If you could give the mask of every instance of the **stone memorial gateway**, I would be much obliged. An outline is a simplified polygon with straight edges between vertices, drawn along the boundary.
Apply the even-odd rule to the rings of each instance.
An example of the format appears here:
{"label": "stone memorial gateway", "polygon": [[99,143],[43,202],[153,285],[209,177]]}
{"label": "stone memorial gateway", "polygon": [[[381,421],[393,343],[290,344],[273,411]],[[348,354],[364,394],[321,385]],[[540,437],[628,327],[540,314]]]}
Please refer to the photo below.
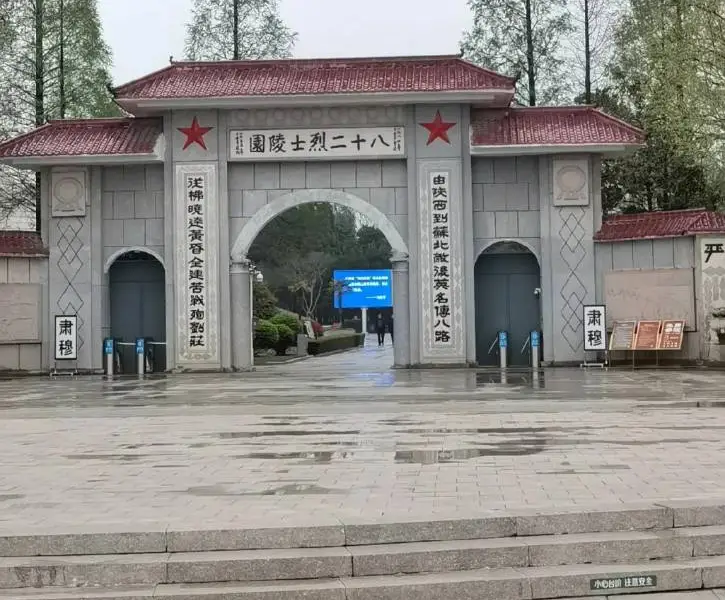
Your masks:
{"label": "stone memorial gateway", "polygon": [[600,168],[602,158],[635,149],[644,141],[640,131],[591,107],[514,107],[514,80],[473,65],[458,56],[178,63],[114,89],[117,103],[133,117],[53,122],[0,145],[0,161],[42,172],[42,241],[47,250],[47,273],[31,288],[5,292],[8,297],[24,297],[29,312],[42,310],[39,333],[30,326],[17,335],[40,343],[40,369],[54,368],[53,322],[56,315],[77,315],[77,369],[102,370],[103,339],[109,335],[131,341],[139,335],[166,342],[167,370],[244,370],[253,366],[250,270],[246,252],[264,226],[282,212],[302,203],[331,202],[356,210],[382,231],[391,244],[396,332],[395,366],[495,364],[487,350],[500,329],[508,331],[513,363],[531,330],[542,330],[543,359],[549,363],[581,362],[584,358],[582,306],[597,303],[594,233],[601,227]]}

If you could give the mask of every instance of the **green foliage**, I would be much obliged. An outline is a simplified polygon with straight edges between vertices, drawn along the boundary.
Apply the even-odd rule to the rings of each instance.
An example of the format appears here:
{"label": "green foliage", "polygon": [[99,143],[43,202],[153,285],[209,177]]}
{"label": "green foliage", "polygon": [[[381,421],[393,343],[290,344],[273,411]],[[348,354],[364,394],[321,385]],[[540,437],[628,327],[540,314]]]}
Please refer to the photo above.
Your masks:
{"label": "green foliage", "polygon": [[277,312],[270,320],[270,322],[276,325],[284,326],[290,330],[292,336],[296,336],[300,331],[301,325],[298,317],[289,313]]}
{"label": "green foliage", "polygon": [[595,101],[609,113],[643,128],[647,135],[647,145],[629,157],[604,162],[602,172],[602,195],[605,212],[626,212],[676,209],[697,207],[722,208],[725,203],[725,168],[721,146],[725,130],[724,112],[725,84],[725,3],[704,3],[699,0],[628,0],[628,10],[623,13],[616,28],[613,59],[609,69],[610,87],[595,94]]}
{"label": "green foliage", "polygon": [[[517,85],[517,99],[524,104],[550,104],[561,100],[568,89],[565,75],[565,56],[561,43],[572,33],[571,15],[566,10],[568,0],[467,0],[473,15],[473,28],[465,34],[460,46],[465,57],[475,63],[492,70],[512,76],[520,76]],[[527,3],[531,12],[527,15]]]}
{"label": "green foliage", "polygon": [[[8,35],[1,35],[0,50],[0,141],[23,133],[51,119],[79,117],[118,116],[119,112],[107,87],[110,82],[111,52],[104,40],[96,0],[63,0],[63,25],[61,37],[61,0],[0,0],[0,26]],[[20,207],[30,209],[34,208],[36,195],[34,173],[0,166],[0,213],[8,213]],[[61,47],[63,51],[63,63],[61,68]]]}
{"label": "green foliage", "polygon": [[[280,18],[278,0],[194,0],[191,20],[187,27],[185,50],[187,58],[191,60],[230,60],[235,58],[235,33],[236,33],[238,59],[256,59],[285,58],[291,56],[297,34],[289,29]],[[237,20],[238,26],[235,32],[235,3],[238,16]]]}
{"label": "green foliage", "polygon": [[351,269],[384,269],[390,267],[391,247],[387,240],[380,230],[374,227],[364,225],[357,230],[354,242],[345,254],[340,268]]}
{"label": "green foliage", "polygon": [[349,334],[342,334],[329,337],[323,337],[310,341],[308,347],[309,354],[313,355],[317,355],[335,351],[349,349],[363,346],[365,339],[365,334],[359,333],[351,333]]}
{"label": "green foliage", "polygon": [[260,319],[257,324],[254,335],[254,349],[270,349],[275,348],[279,340],[279,332],[277,326],[267,320]]}
{"label": "green foliage", "polygon": [[277,299],[267,284],[255,281],[253,285],[253,308],[254,316],[260,319],[264,319],[268,320],[273,318],[277,311]]}
{"label": "green foliage", "polygon": [[287,211],[271,221],[260,233],[248,252],[250,258],[264,274],[266,282],[279,299],[279,304],[295,313],[311,316],[322,314],[332,315],[332,294],[330,286],[333,269],[389,268],[391,247],[380,230],[363,223],[355,212],[343,207],[322,203],[313,203],[299,206]]}
{"label": "green foliage", "polygon": [[296,333],[291,328],[284,324],[280,323],[274,324],[277,329],[278,335],[278,341],[275,347],[276,353],[281,356],[285,355],[288,348],[296,345]]}

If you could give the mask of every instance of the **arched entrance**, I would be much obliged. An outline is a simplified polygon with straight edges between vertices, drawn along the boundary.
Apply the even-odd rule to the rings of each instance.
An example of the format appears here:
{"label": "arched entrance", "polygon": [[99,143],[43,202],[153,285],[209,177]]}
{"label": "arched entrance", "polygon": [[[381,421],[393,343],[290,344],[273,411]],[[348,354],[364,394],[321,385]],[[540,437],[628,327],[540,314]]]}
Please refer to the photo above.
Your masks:
{"label": "arched entrance", "polygon": [[408,275],[408,251],[406,242],[391,220],[377,208],[368,202],[352,194],[338,190],[317,189],[295,191],[280,197],[260,208],[242,228],[232,246],[230,275],[232,342],[232,368],[241,370],[253,367],[251,285],[247,254],[252,244],[267,223],[284,212],[296,206],[313,203],[326,203],[335,204],[349,208],[365,217],[367,221],[384,235],[392,249],[393,290],[395,323],[394,361],[396,366],[409,366],[411,358],[409,286]]}
{"label": "arched entrance", "polygon": [[531,331],[540,329],[540,269],[538,261],[528,248],[515,242],[500,242],[488,247],[478,258],[475,268],[476,342],[478,365],[499,365],[498,352],[489,351],[499,331],[508,331],[508,363],[513,366],[529,366],[530,353],[522,350]]}
{"label": "arched entrance", "polygon": [[[166,342],[165,299],[165,268],[156,257],[144,251],[135,250],[123,253],[115,259],[108,270],[110,303],[110,336],[125,342],[134,342],[137,337],[149,338],[156,342]],[[123,373],[135,373],[135,354],[132,348],[121,353]],[[154,346],[154,370],[157,372],[166,370],[166,354],[163,346]]]}

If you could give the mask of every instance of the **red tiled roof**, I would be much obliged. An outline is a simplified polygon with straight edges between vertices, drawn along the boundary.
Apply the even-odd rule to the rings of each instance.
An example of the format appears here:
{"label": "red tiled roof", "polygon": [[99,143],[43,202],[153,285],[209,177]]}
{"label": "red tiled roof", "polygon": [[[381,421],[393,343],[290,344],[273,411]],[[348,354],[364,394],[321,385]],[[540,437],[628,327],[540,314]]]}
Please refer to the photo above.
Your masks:
{"label": "red tiled roof", "polygon": [[331,94],[429,92],[506,90],[513,92],[515,80],[469,63],[457,56],[435,56],[431,57],[401,57],[379,58],[268,60],[211,62],[176,62],[161,70],[118,87],[114,91],[117,99],[157,99],[308,95]]}
{"label": "red tiled roof", "polygon": [[0,231],[0,256],[24,256],[28,257],[39,256],[48,256],[48,251],[44,246],[40,234],[29,231]]}
{"label": "red tiled roof", "polygon": [[644,132],[595,108],[588,106],[574,106],[572,107],[534,107],[478,110],[472,113],[472,135],[471,142],[473,146],[564,145],[599,144],[638,145],[644,143]]}
{"label": "red tiled roof", "polygon": [[601,228],[594,236],[595,241],[603,242],[687,236],[710,233],[725,233],[725,214],[701,209],[686,209],[688,210],[666,211],[633,214],[617,215],[609,217],[604,221]]}
{"label": "red tiled roof", "polygon": [[32,131],[0,144],[0,159],[70,156],[101,155],[123,155],[152,154],[157,141],[163,130],[162,120],[146,118],[119,118],[115,119],[96,119],[52,121]]}

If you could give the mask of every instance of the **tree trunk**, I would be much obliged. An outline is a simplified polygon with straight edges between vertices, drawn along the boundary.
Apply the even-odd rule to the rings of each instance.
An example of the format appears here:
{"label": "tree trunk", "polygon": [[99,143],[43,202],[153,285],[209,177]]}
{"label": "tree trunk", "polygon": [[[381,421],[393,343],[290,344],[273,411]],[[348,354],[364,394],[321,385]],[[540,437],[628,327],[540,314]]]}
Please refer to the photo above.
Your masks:
{"label": "tree trunk", "polygon": [[64,0],[60,0],[59,25],[59,104],[60,118],[64,119],[66,115],[65,73],[64,64],[65,64],[64,55],[65,49],[64,26]]}
{"label": "tree trunk", "polygon": [[590,0],[584,0],[584,26],[585,48],[585,104],[590,105],[592,101],[591,62],[590,31]]}
{"label": "tree trunk", "polygon": [[527,58],[529,93],[529,106],[536,106],[536,80],[534,58],[533,25],[532,20],[532,0],[525,0],[526,16],[526,36],[527,50],[526,54]]}
{"label": "tree trunk", "polygon": [[233,38],[234,36],[233,45],[233,60],[240,60],[239,35],[239,4],[240,0],[233,0]]}
{"label": "tree trunk", "polygon": [[[43,38],[44,34],[43,27],[44,5],[44,0],[35,0],[35,115],[35,125],[39,127],[45,123],[44,92],[44,65]],[[37,233],[41,231],[41,175],[37,171],[36,176],[35,203],[35,225]]]}

